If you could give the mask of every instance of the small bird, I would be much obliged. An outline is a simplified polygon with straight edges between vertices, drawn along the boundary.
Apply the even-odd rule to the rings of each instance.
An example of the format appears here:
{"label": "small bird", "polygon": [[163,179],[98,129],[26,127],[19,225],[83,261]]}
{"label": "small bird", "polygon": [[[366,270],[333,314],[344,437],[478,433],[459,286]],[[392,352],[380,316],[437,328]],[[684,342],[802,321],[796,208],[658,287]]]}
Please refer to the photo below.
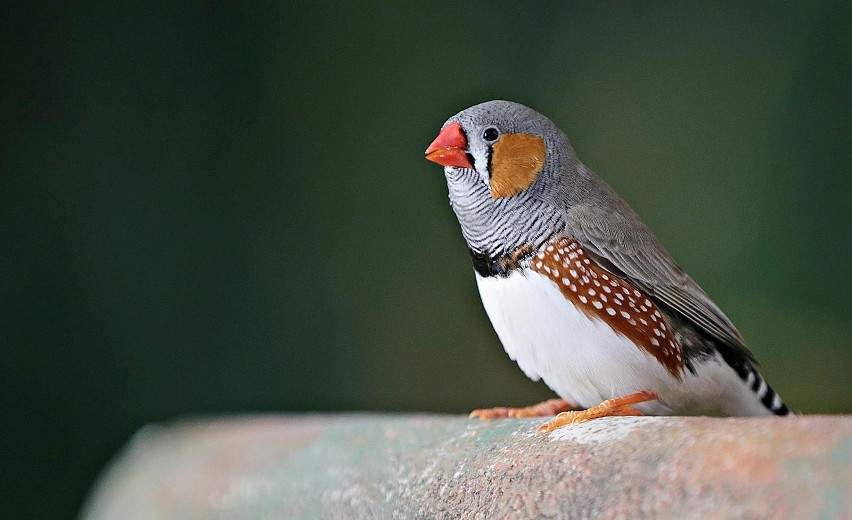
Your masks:
{"label": "small bird", "polygon": [[474,410],[470,415],[486,418],[558,415],[538,428],[540,432],[603,416],[664,415],[684,412],[713,413],[731,416],[793,415],[755,368],[756,360],[734,325],[702,289],[679,267],[640,218],[610,186],[579,161],[566,135],[548,118],[523,105],[499,99],[476,105],[450,117],[426,151],[426,158],[443,166],[451,203],[470,252],[483,305],[506,352],[534,382],[541,378],[560,398],[523,408],[504,407]]}

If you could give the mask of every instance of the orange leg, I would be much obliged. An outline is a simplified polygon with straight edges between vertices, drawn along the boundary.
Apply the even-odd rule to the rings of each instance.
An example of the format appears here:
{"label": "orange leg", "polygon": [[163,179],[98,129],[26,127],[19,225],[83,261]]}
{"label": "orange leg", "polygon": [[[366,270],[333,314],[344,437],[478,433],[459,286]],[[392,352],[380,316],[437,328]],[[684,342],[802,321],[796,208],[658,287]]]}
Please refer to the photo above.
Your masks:
{"label": "orange leg", "polygon": [[564,411],[558,414],[554,419],[543,424],[537,429],[537,433],[544,431],[549,432],[564,425],[570,424],[574,424],[597,418],[611,416],[643,416],[641,412],[631,407],[631,405],[657,399],[656,395],[650,392],[644,391],[618,398],[609,399],[596,406],[580,411]]}
{"label": "orange leg", "polygon": [[511,418],[519,418],[549,416],[575,408],[577,406],[562,399],[555,398],[537,404],[521,408],[500,407],[485,409],[477,409],[471,412],[469,417],[478,417],[482,419]]}

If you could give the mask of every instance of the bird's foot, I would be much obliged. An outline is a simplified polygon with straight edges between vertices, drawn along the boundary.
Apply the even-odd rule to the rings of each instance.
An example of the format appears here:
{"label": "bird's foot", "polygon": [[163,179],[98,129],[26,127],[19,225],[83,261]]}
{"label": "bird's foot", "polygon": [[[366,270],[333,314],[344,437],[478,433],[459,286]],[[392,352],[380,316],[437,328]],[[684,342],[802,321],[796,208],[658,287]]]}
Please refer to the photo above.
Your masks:
{"label": "bird's foot", "polygon": [[482,419],[513,418],[518,418],[537,417],[555,415],[577,407],[563,399],[555,398],[537,404],[521,408],[499,407],[473,410],[468,417],[478,417]]}
{"label": "bird's foot", "polygon": [[580,411],[564,411],[560,413],[552,420],[545,423],[538,427],[537,432],[549,432],[564,425],[575,424],[597,418],[611,416],[641,416],[645,414],[631,407],[631,405],[657,399],[656,395],[650,392],[644,391],[618,398],[609,399],[596,406]]}

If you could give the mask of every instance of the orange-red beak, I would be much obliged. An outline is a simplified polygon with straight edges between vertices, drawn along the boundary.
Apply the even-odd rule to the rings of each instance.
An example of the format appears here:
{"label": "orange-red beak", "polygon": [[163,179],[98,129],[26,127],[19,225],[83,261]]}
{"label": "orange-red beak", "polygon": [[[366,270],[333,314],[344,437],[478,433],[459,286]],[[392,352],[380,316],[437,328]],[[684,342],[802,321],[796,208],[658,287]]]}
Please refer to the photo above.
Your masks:
{"label": "orange-red beak", "polygon": [[456,122],[443,127],[436,138],[425,151],[426,159],[437,163],[444,166],[449,166],[467,168],[473,168],[467,157],[465,149],[467,145],[466,139],[462,131],[459,123]]}

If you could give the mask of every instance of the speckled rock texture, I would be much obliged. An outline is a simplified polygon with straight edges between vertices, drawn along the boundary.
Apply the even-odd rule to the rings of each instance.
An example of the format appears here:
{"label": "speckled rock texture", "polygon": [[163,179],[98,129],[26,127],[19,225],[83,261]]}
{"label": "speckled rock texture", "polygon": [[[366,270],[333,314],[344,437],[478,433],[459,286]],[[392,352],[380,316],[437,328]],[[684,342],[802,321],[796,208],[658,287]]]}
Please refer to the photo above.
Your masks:
{"label": "speckled rock texture", "polygon": [[545,434],[533,433],[540,420],[471,420],[457,416],[356,414],[338,415],[272,416],[185,421],[166,426],[149,426],[138,433],[102,477],[82,514],[82,519],[207,519],[392,518],[457,519],[537,518],[812,519],[852,518],[852,416],[750,419],[621,417],[600,419]]}

